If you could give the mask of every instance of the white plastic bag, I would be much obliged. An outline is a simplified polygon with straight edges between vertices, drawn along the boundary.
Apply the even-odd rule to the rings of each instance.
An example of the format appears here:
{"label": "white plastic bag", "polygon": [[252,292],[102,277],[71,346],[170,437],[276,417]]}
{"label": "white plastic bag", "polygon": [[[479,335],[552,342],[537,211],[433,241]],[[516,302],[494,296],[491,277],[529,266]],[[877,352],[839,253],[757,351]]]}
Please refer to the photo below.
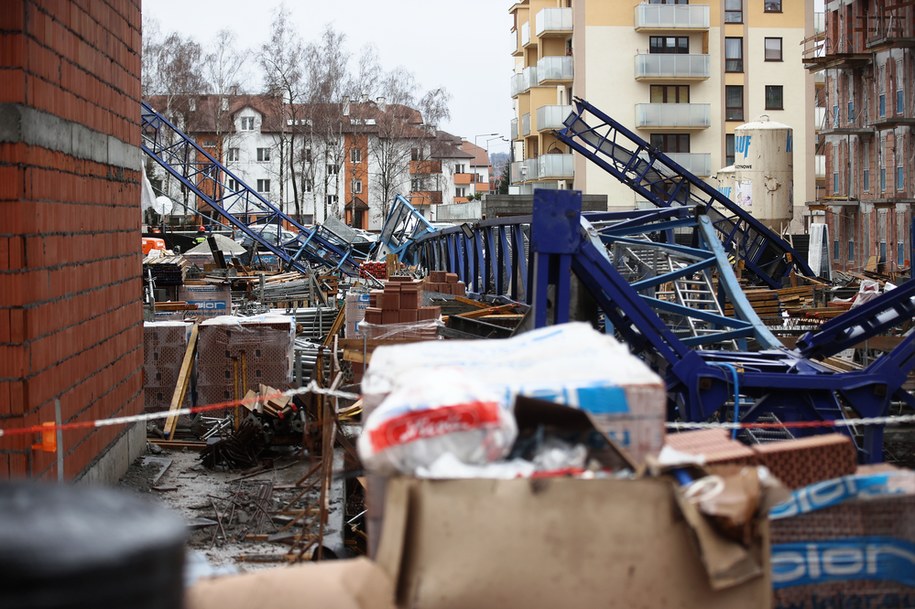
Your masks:
{"label": "white plastic bag", "polygon": [[517,425],[504,394],[476,381],[458,368],[424,368],[421,374],[406,375],[368,417],[358,441],[359,454],[366,468],[377,473],[387,475],[397,472],[413,475],[417,468],[429,466],[443,455],[450,454],[462,463],[480,465],[501,459],[509,452],[517,434]]}

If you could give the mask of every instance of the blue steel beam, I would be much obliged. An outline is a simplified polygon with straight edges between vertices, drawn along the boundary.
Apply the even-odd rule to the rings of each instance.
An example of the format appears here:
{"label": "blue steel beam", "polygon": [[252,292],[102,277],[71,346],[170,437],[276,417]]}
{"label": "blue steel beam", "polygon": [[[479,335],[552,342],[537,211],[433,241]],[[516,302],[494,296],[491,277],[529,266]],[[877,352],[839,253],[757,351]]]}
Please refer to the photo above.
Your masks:
{"label": "blue steel beam", "polygon": [[[216,213],[253,240],[276,255],[286,266],[304,273],[310,272],[311,266],[305,261],[330,267],[352,276],[359,274],[359,266],[351,247],[338,245],[319,233],[320,227],[308,228],[285,214],[223,165],[209,153],[145,102],[141,102],[141,149]],[[272,242],[263,235],[266,225],[282,222],[295,227],[298,231],[294,238]],[[239,212],[246,218],[256,216],[256,221],[247,221],[238,216]]]}
{"label": "blue steel beam", "polygon": [[[662,207],[685,205],[702,207],[711,217],[726,249],[733,249],[744,263],[747,270],[763,283],[772,287],[779,287],[793,267],[808,277],[814,275],[805,262],[787,242],[729,199],[698,178],[660,151],[652,147],[633,132],[586,101],[576,98],[575,109],[565,122],[565,128],[555,133],[558,138],[657,206]],[[600,122],[595,126],[588,124],[582,116],[587,112]],[[731,215],[726,215],[715,208],[717,203]]]}

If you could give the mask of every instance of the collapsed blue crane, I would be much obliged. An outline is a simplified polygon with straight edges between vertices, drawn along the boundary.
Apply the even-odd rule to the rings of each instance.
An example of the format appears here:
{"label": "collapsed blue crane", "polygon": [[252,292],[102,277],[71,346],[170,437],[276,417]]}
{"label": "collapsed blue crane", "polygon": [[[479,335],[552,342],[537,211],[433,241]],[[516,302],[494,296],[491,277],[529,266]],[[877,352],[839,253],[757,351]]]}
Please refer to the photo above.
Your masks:
{"label": "collapsed blue crane", "polygon": [[[580,192],[536,190],[533,216],[493,219],[418,236],[407,252],[407,259],[428,268],[456,272],[472,292],[502,296],[529,302],[535,327],[569,320],[573,275],[597,303],[609,330],[614,332],[666,379],[671,418],[694,422],[714,420],[767,421],[828,421],[887,415],[891,401],[913,402],[902,385],[915,364],[915,332],[904,337],[896,348],[860,371],[840,372],[806,355],[826,356],[912,318],[915,283],[887,293],[860,311],[852,310],[802,339],[800,350],[787,350],[759,319],[741,291],[710,216],[685,208],[580,215]],[[715,273],[721,288],[716,309],[696,306],[696,299],[660,294],[660,288],[682,280],[694,282],[704,273]],[[882,425],[854,429],[838,426],[856,440],[862,462],[882,460]],[[698,238],[689,248],[666,240],[673,228],[693,227]],[[719,311],[722,299],[734,305],[735,315],[727,318]]]}
{"label": "collapsed blue crane", "polygon": [[[657,207],[683,206],[700,207],[711,220],[726,251],[734,253],[743,262],[748,273],[758,282],[774,288],[780,287],[793,269],[809,277],[815,276],[807,264],[787,242],[745,210],[620,123],[586,101],[576,98],[571,113],[564,122],[565,127],[555,133],[559,139],[612,175]],[[594,118],[590,124],[586,119],[586,113]]]}
{"label": "collapsed blue crane", "polygon": [[[286,268],[309,274],[313,265],[323,265],[351,276],[359,275],[359,261],[352,247],[342,238],[321,226],[308,228],[286,214],[227,168],[198,144],[145,102],[141,102],[141,149],[185,187],[231,225],[277,256]],[[264,229],[271,224],[284,225],[295,227],[294,236],[274,241],[264,235]]]}

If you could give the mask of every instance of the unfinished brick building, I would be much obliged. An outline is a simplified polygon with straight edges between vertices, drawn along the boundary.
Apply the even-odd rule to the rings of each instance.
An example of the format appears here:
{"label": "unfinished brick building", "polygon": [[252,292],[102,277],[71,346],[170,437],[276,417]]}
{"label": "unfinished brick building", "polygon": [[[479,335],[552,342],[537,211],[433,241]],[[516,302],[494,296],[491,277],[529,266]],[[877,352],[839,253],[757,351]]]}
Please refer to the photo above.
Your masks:
{"label": "unfinished brick building", "polygon": [[[78,422],[142,412],[142,328],[139,188],[141,159],[139,118],[141,25],[140,0],[3,0],[0,10],[0,429],[7,431],[55,420],[55,399],[60,401],[62,422]],[[61,442],[64,478],[116,480],[146,443],[143,425],[65,431]],[[57,454],[33,449],[37,436],[8,434],[0,438],[0,477],[56,478]]]}
{"label": "unfinished brick building", "polygon": [[825,194],[810,204],[810,215],[824,217],[829,230],[829,249],[834,269],[851,271],[870,270],[908,276],[912,261],[912,206],[915,201],[915,36],[915,0],[827,0],[825,33],[807,41],[804,60],[808,70],[825,72],[825,124],[820,134],[825,156]]}

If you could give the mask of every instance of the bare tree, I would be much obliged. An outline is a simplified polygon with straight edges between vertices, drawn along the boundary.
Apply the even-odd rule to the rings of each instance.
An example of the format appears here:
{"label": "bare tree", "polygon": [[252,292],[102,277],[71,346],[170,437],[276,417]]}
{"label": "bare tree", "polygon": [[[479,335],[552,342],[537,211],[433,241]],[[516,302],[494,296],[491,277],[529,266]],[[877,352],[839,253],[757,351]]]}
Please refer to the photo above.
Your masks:
{"label": "bare tree", "polygon": [[280,131],[277,137],[277,147],[279,154],[279,164],[280,208],[284,207],[285,199],[286,165],[289,165],[295,213],[301,214],[293,158],[294,136],[288,127],[295,127],[302,117],[298,116],[304,81],[303,68],[305,61],[304,47],[297,33],[291,25],[291,14],[288,8],[282,3],[275,12],[271,28],[271,38],[262,46],[258,56],[258,61],[263,71],[266,93],[276,99]]}

